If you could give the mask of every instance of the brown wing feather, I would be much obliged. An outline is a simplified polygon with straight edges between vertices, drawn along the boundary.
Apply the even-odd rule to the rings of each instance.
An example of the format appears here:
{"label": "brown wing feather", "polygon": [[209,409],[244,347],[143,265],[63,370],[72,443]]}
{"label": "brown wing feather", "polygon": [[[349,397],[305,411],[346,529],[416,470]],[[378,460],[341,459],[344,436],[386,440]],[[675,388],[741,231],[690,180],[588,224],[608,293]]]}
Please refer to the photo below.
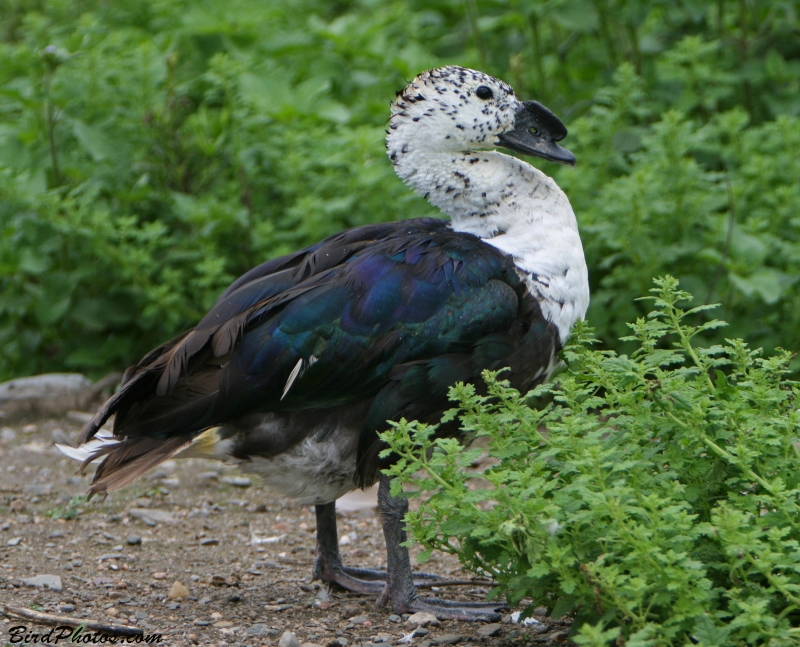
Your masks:
{"label": "brown wing feather", "polygon": [[120,489],[163,461],[178,453],[181,449],[191,443],[192,436],[178,436],[167,439],[152,437],[129,438],[109,450],[107,456],[100,465],[89,488],[88,499],[97,494],[106,494]]}

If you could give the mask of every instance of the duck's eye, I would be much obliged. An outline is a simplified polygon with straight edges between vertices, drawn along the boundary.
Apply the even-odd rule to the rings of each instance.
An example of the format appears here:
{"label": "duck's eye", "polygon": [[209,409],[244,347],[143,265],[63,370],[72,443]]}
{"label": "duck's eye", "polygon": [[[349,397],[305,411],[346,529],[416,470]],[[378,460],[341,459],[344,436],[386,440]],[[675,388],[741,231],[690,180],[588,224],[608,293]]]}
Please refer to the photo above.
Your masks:
{"label": "duck's eye", "polygon": [[480,86],[474,91],[477,97],[483,100],[487,100],[493,98],[493,92],[490,87],[484,86]]}
{"label": "duck's eye", "polygon": [[534,126],[533,126],[529,128],[529,132],[531,135],[538,136],[539,134],[539,129]]}

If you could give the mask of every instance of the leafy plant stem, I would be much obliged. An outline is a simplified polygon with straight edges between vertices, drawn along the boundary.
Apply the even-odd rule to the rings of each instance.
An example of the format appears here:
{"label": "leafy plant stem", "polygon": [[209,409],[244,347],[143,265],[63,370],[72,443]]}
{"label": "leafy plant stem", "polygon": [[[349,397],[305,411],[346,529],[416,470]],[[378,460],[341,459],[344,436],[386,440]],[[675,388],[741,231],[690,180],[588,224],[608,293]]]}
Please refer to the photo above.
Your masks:
{"label": "leafy plant stem", "polygon": [[50,88],[51,90],[52,71],[48,69],[45,73],[45,81],[44,85],[45,95],[44,112],[50,158],[51,162],[54,186],[61,186],[62,180],[58,156],[57,144],[55,131],[58,118],[52,103]]}

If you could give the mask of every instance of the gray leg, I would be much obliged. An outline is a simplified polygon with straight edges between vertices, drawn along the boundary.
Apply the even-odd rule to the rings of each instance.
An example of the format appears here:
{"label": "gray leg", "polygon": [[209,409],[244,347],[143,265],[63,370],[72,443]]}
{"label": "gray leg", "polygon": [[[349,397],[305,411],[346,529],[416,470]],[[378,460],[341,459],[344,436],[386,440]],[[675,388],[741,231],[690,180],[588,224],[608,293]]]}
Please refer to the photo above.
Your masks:
{"label": "gray leg", "polygon": [[320,579],[329,583],[335,583],[350,591],[362,593],[380,593],[384,587],[385,573],[368,569],[347,568],[343,565],[338,546],[338,536],[336,522],[335,502],[315,506],[317,525],[317,538],[316,555],[313,574],[315,579]]}
{"label": "gray leg", "polygon": [[[316,554],[313,572],[313,577],[329,583],[334,583],[352,592],[376,594],[384,591],[387,575],[386,571],[345,566],[342,562],[338,546],[338,537],[336,519],[335,502],[315,506],[317,525],[317,539]],[[416,582],[421,585],[438,581],[445,585],[452,582],[442,580],[438,575],[416,571],[413,575]]]}
{"label": "gray leg", "polygon": [[433,613],[439,619],[481,620],[494,621],[500,618],[497,610],[507,608],[505,604],[459,602],[419,597],[414,581],[408,549],[402,544],[408,539],[404,528],[404,517],[408,509],[408,500],[403,497],[392,497],[390,493],[391,479],[385,475],[381,477],[378,494],[378,501],[387,549],[387,585],[378,600],[378,607],[390,602],[395,613],[411,613],[422,611]]}

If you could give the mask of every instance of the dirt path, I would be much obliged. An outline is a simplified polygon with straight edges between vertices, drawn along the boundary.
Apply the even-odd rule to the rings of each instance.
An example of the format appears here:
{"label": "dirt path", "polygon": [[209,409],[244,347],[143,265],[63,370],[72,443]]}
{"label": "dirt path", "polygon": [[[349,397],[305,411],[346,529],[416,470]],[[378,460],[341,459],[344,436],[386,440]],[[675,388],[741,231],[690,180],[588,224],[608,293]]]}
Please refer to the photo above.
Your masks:
{"label": "dirt path", "polygon": [[[127,624],[143,628],[145,634],[162,633],[162,645],[277,645],[293,647],[284,632],[292,631],[300,642],[329,647],[392,645],[412,629],[388,609],[375,609],[374,598],[331,589],[311,580],[315,525],[313,508],[298,505],[260,487],[257,480],[221,463],[200,460],[170,461],[131,486],[101,501],[81,502],[89,478],[74,475],[76,465],[53,448],[54,438],[75,437],[82,424],[79,414],[71,413],[68,417],[15,424],[0,422],[0,605],[26,607],[82,619]],[[527,627],[506,622],[494,627],[448,621],[414,637],[411,644],[420,647],[448,644],[499,646],[532,642],[539,644],[565,643],[566,624],[539,616],[540,624]],[[339,525],[343,556],[352,565],[384,567],[384,544],[374,505],[374,493],[358,493],[340,511]],[[457,561],[445,555],[436,555],[423,568],[451,577],[462,577]],[[49,627],[6,617],[0,619],[0,640],[11,642],[10,628],[24,624],[30,632],[46,633]],[[447,589],[446,596],[480,600],[484,591],[478,585]],[[168,595],[176,580],[188,589],[188,597],[170,599]],[[39,576],[40,587],[25,581]]]}

